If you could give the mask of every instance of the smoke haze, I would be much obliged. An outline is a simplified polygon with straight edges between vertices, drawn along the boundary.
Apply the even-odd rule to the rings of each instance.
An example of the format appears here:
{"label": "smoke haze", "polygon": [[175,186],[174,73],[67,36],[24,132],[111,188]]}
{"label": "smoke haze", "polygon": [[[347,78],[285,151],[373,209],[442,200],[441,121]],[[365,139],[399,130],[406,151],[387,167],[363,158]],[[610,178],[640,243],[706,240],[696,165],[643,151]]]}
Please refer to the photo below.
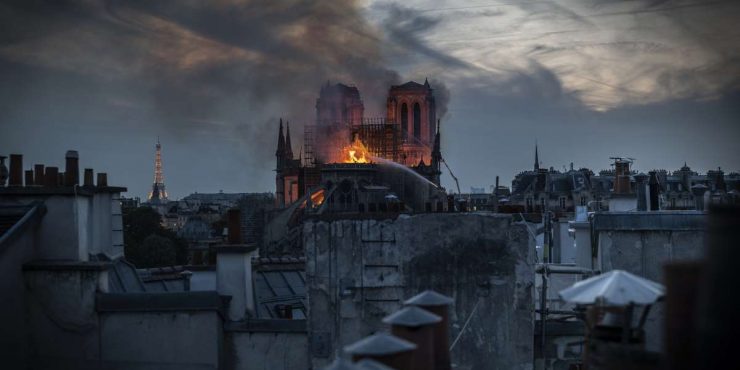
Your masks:
{"label": "smoke haze", "polygon": [[[109,172],[110,183],[129,187],[129,196],[144,196],[152,181],[154,143],[158,135],[162,141],[165,178],[170,194],[180,198],[193,191],[271,191],[278,117],[290,120],[295,152],[300,150],[301,125],[313,121],[318,90],[327,80],[357,85],[365,104],[367,116],[384,116],[386,90],[392,84],[429,77],[443,122],[443,154],[465,187],[489,185],[498,174],[504,183],[519,171],[531,167],[534,140],[539,140],[543,164],[559,168],[570,161],[596,170],[608,166],[609,155],[636,156],[638,170],[680,167],[685,159],[697,171],[723,166],[729,171],[740,169],[737,154],[740,78],[740,34],[735,31],[740,5],[731,1],[555,1],[489,2],[465,1],[453,6],[443,1],[406,2],[333,0],[245,1],[119,1],[111,0],[57,1],[4,1],[0,6],[0,153],[23,152],[27,164],[60,165],[66,149],[80,150],[82,166]],[[449,177],[444,175],[444,186],[453,187]]]}

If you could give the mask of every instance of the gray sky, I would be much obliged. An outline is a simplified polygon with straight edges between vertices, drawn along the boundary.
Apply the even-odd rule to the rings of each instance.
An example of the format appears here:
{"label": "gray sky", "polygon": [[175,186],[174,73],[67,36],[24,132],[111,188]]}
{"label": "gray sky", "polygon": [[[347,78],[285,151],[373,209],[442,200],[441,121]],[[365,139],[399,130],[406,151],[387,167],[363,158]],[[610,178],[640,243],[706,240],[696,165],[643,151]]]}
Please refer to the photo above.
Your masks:
{"label": "gray sky", "polygon": [[[66,149],[78,149],[82,166],[109,172],[109,183],[128,187],[130,196],[144,196],[152,183],[154,141],[162,140],[165,181],[171,196],[181,197],[193,192],[274,191],[274,155],[278,117],[290,118],[294,135],[315,116],[313,106],[321,83],[328,79],[358,85],[369,115],[381,116],[389,84],[429,77],[442,105],[443,155],[460,179],[463,191],[492,184],[497,174],[507,184],[517,172],[533,167],[533,142],[539,142],[542,165],[561,169],[573,161],[576,167],[608,168],[610,155],[635,157],[638,171],[656,168],[677,169],[685,162],[700,172],[720,166],[727,171],[740,171],[740,27],[740,1],[578,1],[324,1],[304,0],[276,1],[6,1],[0,4],[0,153],[24,153],[26,166],[36,163],[61,166]],[[453,187],[449,175],[442,175],[446,187]]]}

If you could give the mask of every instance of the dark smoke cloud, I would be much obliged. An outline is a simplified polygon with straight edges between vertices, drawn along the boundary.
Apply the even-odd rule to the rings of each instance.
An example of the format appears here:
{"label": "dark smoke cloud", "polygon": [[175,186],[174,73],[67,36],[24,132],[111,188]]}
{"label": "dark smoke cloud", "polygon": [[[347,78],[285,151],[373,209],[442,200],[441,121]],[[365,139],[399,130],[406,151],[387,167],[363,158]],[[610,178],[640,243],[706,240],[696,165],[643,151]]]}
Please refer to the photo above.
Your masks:
{"label": "dark smoke cloud", "polygon": [[[122,1],[50,2],[38,0],[4,2],[0,7],[0,60],[26,76],[19,86],[6,86],[0,92],[11,111],[3,113],[2,125],[24,125],[20,91],[36,94],[38,90],[49,91],[50,100],[65,99],[81,85],[96,91],[93,98],[69,99],[78,112],[78,127],[99,127],[103,122],[79,113],[93,104],[112,115],[134,116],[152,128],[144,131],[162,132],[185,141],[200,135],[210,141],[224,140],[241,142],[244,160],[255,172],[268,170],[272,166],[278,117],[292,121],[295,150],[299,150],[302,124],[313,121],[315,100],[320,86],[328,80],[358,85],[369,115],[382,116],[388,87],[402,81],[398,73],[387,67],[383,55],[383,35],[363,17],[359,3],[353,0],[227,1]],[[262,179],[252,183],[257,186],[270,184]],[[52,121],[59,118],[47,117],[37,119]],[[3,80],[11,68],[4,68]],[[53,75],[49,80],[38,76]]]}

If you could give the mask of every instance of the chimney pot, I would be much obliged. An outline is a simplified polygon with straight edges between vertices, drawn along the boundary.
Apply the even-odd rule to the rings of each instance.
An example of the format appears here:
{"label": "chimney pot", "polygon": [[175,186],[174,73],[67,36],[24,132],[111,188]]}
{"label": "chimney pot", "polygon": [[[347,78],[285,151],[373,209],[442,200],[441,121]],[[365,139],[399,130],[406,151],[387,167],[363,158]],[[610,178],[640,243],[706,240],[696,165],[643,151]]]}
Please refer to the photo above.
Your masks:
{"label": "chimney pot", "polygon": [[5,186],[8,175],[8,169],[5,165],[4,160],[7,158],[4,156],[0,156],[0,187],[4,187]]}
{"label": "chimney pot", "polygon": [[70,186],[79,185],[79,156],[77,151],[73,150],[67,150],[65,157],[65,185]]}
{"label": "chimney pot", "polygon": [[35,165],[34,166],[34,185],[39,186],[43,186],[45,181],[44,169],[44,165],[42,164],[37,164]]}
{"label": "chimney pot", "polygon": [[449,307],[455,300],[432,290],[427,290],[405,301],[404,304],[417,306],[426,310],[442,318],[442,320],[434,325],[433,334],[434,332],[434,356],[435,370],[451,370],[451,363],[449,351]]}
{"label": "chimney pot", "polygon": [[83,185],[86,186],[94,186],[93,173],[93,169],[89,168],[85,168],[87,169],[84,169],[84,180]]}
{"label": "chimney pot", "polygon": [[58,168],[56,167],[46,167],[45,170],[45,186],[50,187],[57,187],[58,185],[58,181],[59,177]]}
{"label": "chimney pot", "polygon": [[228,223],[228,244],[242,244],[241,225],[241,217],[239,209],[234,208],[227,211]]}
{"label": "chimney pot", "polygon": [[418,348],[415,344],[387,333],[379,332],[344,347],[344,351],[352,356],[353,361],[357,361],[368,358],[379,362],[392,368],[400,370],[413,370],[414,351]]}
{"label": "chimney pot", "polygon": [[8,186],[23,186],[23,155],[19,154],[10,154],[10,170]]}
{"label": "chimney pot", "polygon": [[649,171],[649,181],[648,185],[649,191],[649,211],[656,211],[660,210],[659,197],[660,190],[660,186],[657,175],[657,171]]}
{"label": "chimney pot", "polygon": [[98,173],[97,176],[97,186],[100,187],[106,187],[108,186],[107,179],[107,173]]}
{"label": "chimney pot", "polygon": [[391,325],[391,334],[415,344],[417,347],[413,354],[413,370],[434,370],[435,366],[434,329],[436,324],[442,321],[442,318],[416,306],[408,306],[384,318],[383,322]]}
{"label": "chimney pot", "polygon": [[26,170],[25,173],[25,182],[26,186],[33,186],[34,184],[34,171],[32,170]]}

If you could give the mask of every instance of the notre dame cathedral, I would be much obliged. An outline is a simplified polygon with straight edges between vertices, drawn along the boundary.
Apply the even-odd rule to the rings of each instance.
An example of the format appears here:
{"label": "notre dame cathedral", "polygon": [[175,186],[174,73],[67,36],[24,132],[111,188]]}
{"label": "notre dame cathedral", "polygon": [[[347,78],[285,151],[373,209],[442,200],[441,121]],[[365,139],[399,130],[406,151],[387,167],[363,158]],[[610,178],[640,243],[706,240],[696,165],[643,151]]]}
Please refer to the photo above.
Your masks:
{"label": "notre dame cathedral", "polygon": [[439,130],[434,93],[429,83],[426,79],[423,84],[412,81],[390,87],[387,99],[386,118],[364,118],[364,106],[358,88],[339,83],[333,84],[327,83],[321,87],[316,104],[316,124],[304,126],[304,143],[296,158],[292,146],[289,123],[285,128],[280,120],[276,156],[276,202],[279,209],[291,204],[303,196],[320,182],[322,166],[333,163],[348,163],[347,159],[341,157],[341,149],[355,140],[359,140],[372,158],[391,161],[407,166],[439,187],[441,159]]}

